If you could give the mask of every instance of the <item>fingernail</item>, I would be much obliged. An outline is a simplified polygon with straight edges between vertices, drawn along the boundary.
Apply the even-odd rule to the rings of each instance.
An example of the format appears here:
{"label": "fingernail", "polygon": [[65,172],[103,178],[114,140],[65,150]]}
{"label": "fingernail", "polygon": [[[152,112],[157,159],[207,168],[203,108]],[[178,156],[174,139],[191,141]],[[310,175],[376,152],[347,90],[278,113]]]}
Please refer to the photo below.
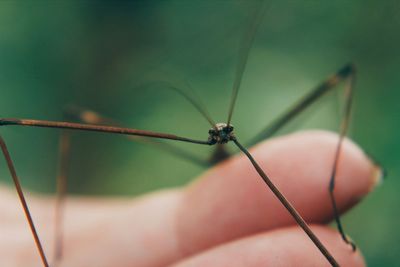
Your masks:
{"label": "fingernail", "polygon": [[376,187],[380,186],[386,178],[387,176],[387,172],[385,168],[380,163],[372,154],[364,150],[364,152],[370,160],[372,162],[373,166],[372,172],[370,178],[369,192],[373,191]]}
{"label": "fingernail", "polygon": [[374,190],[374,189],[382,184],[387,172],[379,165],[378,164],[374,164],[370,178],[370,183],[368,192],[370,192]]}

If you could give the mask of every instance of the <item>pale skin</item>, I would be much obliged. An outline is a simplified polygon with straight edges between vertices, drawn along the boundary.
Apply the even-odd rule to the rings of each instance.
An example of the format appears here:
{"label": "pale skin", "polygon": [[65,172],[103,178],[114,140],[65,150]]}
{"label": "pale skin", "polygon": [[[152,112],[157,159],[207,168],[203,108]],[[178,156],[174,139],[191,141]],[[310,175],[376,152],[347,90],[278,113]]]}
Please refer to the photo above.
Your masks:
{"label": "pale skin", "polygon": [[[133,266],[146,267],[170,266],[179,267],[215,266],[246,267],[285,266],[330,266],[326,260],[264,184],[244,155],[238,155],[207,171],[187,186],[150,193],[138,198],[98,198],[68,197],[65,221],[65,242],[63,263],[56,266],[92,266],[101,267],[112,266],[129,267]],[[269,140],[249,150],[265,171],[312,227],[316,234],[342,266],[365,266],[360,250],[353,252],[350,246],[345,244],[336,230],[325,224],[332,220],[332,210],[328,193],[328,187],[334,152],[338,136],[332,133],[320,131],[307,131]],[[0,190],[0,259],[2,266],[41,266],[39,257],[14,191],[3,186]],[[335,192],[339,207],[342,212],[352,207],[371,191],[378,182],[380,170],[353,142],[346,140],[343,145]],[[54,198],[29,194],[28,200],[47,255],[52,260]]]}

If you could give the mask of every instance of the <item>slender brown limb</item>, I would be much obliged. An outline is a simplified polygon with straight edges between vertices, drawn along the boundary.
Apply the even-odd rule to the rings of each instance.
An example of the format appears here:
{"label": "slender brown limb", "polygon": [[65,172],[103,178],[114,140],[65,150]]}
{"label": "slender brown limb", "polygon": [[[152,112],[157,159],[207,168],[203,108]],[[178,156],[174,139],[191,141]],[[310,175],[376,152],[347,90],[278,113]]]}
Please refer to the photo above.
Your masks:
{"label": "slender brown limb", "polygon": [[299,225],[329,262],[333,266],[340,266],[335,259],[326,248],[318,238],[309,227],[305,221],[292,205],[286,198],[273,183],[261,168],[249,152],[240,144],[236,138],[231,139],[238,147],[248,158],[260,176],[274,194],[284,206]]}
{"label": "slender brown limb", "polygon": [[127,128],[110,126],[98,125],[94,125],[77,123],[54,121],[39,120],[23,119],[9,118],[0,119],[0,126],[7,125],[13,125],[35,127],[55,128],[76,130],[91,131],[109,133],[113,133],[125,135],[132,135],[150,137],[164,139],[174,140],[179,141],[199,144],[206,145],[211,145],[209,141],[202,141],[165,133],[154,132],[150,131]]}
{"label": "slender brown limb", "polygon": [[44,267],[48,267],[49,265],[36,229],[30,212],[23,191],[18,177],[12,160],[8,150],[5,142],[0,135],[0,145],[4,156],[7,163],[8,168],[12,178],[20,201],[22,206],[34,239],[37,248],[41,258],[42,263]]}
{"label": "slender brown limb", "polygon": [[[62,130],[60,138],[60,146],[59,150],[60,154],[59,159],[59,172],[57,176],[57,190],[55,212],[55,225],[54,260],[53,265],[57,264],[62,260],[63,252],[64,233],[63,232],[63,223],[67,185],[67,171],[69,163],[70,151],[70,143],[71,133],[67,130]],[[74,106],[69,106],[64,111],[64,118],[69,119],[78,120],[90,124],[110,124],[114,127],[116,123],[112,120],[104,117],[94,111]],[[187,158],[200,165],[209,165],[206,161],[202,161],[194,156],[174,146],[145,137],[128,135],[127,138],[144,143],[156,146],[178,156]]]}
{"label": "slender brown limb", "polygon": [[354,74],[355,68],[353,64],[346,64],[336,73],[323,82],[302,98],[279,117],[266,127],[249,142],[246,145],[250,147],[263,140],[268,138],[272,136],[277,132],[284,126],[293,119],[301,114],[305,110],[309,107],[329,91],[335,88],[338,84],[344,80],[346,80],[349,76]]}
{"label": "slender brown limb", "polygon": [[63,226],[65,207],[65,203],[67,191],[67,177],[68,169],[70,158],[70,134],[67,130],[63,130],[60,135],[59,148],[59,169],[57,177],[57,191],[56,195],[55,216],[54,254],[54,260],[53,267],[57,264],[62,260],[63,254],[63,249],[64,235]]}
{"label": "slender brown limb", "polygon": [[[174,86],[170,86],[171,89],[176,91],[177,92],[190,102],[203,116],[210,124],[213,128],[215,125],[215,121],[212,119],[210,114],[205,106],[202,102],[201,103],[198,97],[197,102],[194,96],[191,96],[183,91],[183,90],[179,88]],[[193,93],[193,90],[188,82],[186,81],[187,85],[188,83],[188,87]]]}
{"label": "slender brown limb", "polygon": [[342,144],[348,130],[350,118],[353,96],[354,85],[355,81],[355,68],[353,67],[346,77],[345,94],[346,99],[345,104],[343,111],[342,119],[340,127],[340,134],[338,143],[336,149],[335,153],[333,166],[330,180],[329,189],[330,196],[332,204],[333,212],[337,227],[341,235],[343,240],[348,244],[350,244],[354,252],[356,249],[356,245],[352,241],[348,239],[344,231],[340,218],[339,213],[334,195],[335,182],[339,161]]}
{"label": "slender brown limb", "polygon": [[253,15],[252,22],[249,28],[245,33],[239,52],[239,58],[238,63],[236,66],[235,78],[232,90],[231,100],[228,113],[227,125],[230,125],[235,105],[240,87],[243,76],[248,59],[250,50],[254,41],[256,34],[263,17],[266,12],[267,8],[265,1],[261,3],[262,6],[257,9],[255,14]]}
{"label": "slender brown limb", "polygon": [[[6,118],[4,119],[0,119],[0,126],[11,125],[35,127],[55,128],[62,129],[90,131],[121,134],[128,135],[150,137],[154,138],[167,139],[186,142],[207,145],[211,145],[210,141],[202,141],[169,134],[119,127],[100,125],[94,125],[77,123],[54,121],[35,120],[23,119]],[[69,141],[68,137],[64,136],[62,141],[60,171],[57,189],[58,193],[56,201],[55,228],[55,264],[62,258],[62,248],[63,236],[62,225],[66,188],[66,177],[65,177],[68,159]],[[6,158],[9,168],[14,180],[14,182],[30,226],[38,249],[43,262],[44,266],[49,266],[31,217],[17,177],[9,155],[3,140],[1,138],[0,143],[3,150],[3,153]]]}
{"label": "slender brown limb", "polygon": [[[127,138],[133,141],[140,143],[148,144],[154,147],[171,154],[175,156],[191,162],[197,165],[205,167],[208,167],[212,164],[207,160],[203,159],[178,147],[168,143],[163,142],[150,138],[143,137],[137,136],[127,136]],[[121,126],[121,124],[112,119],[106,117],[92,110],[79,107],[75,106],[68,106],[65,110],[66,115],[73,120],[85,123],[92,124],[97,124],[117,126]]]}
{"label": "slender brown limb", "polygon": [[334,195],[335,179],[339,161],[340,152],[344,138],[346,135],[348,128],[352,103],[352,98],[355,80],[355,66],[352,64],[346,64],[333,75],[319,85],[281,116],[269,125],[247,144],[251,146],[262,140],[271,137],[285,125],[314,103],[328,92],[336,88],[338,84],[344,81],[346,82],[344,94],[346,99],[342,117],[339,140],[336,148],[333,165],[329,186],[329,193],[332,204],[334,218],[338,229],[344,241],[352,246],[354,251],[356,248],[355,244],[348,239],[343,229]]}

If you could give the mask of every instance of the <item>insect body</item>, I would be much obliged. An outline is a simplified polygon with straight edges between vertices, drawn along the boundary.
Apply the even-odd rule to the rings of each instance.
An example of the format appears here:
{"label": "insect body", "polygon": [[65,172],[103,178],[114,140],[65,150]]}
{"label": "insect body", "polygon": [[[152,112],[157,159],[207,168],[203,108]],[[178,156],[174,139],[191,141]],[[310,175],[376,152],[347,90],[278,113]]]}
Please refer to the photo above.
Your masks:
{"label": "insect body", "polygon": [[208,141],[212,144],[224,144],[234,139],[235,138],[233,132],[234,127],[232,125],[228,125],[225,123],[217,123],[214,127],[209,130],[209,136]]}

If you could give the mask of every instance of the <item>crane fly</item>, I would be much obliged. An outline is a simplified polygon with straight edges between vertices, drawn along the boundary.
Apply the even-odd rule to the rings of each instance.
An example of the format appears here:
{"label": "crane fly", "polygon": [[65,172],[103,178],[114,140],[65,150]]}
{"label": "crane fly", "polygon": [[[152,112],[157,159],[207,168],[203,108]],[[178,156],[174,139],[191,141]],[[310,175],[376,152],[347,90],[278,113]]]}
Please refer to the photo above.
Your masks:
{"label": "crane fly", "polygon": [[[71,107],[66,110],[66,121],[55,121],[12,118],[0,118],[0,126],[19,126],[53,128],[62,129],[60,145],[60,171],[58,176],[56,226],[54,263],[59,262],[62,257],[62,222],[63,208],[66,191],[66,168],[69,156],[70,136],[70,130],[99,132],[123,135],[140,142],[156,145],[171,153],[204,166],[210,166],[223,160],[230,156],[224,146],[229,143],[233,143],[248,159],[260,177],[314,244],[332,266],[340,266],[337,261],[313,232],[299,213],[274,184],[269,177],[246,148],[272,136],[291,120],[296,117],[324,95],[338,87],[341,82],[345,84],[344,94],[345,98],[345,104],[343,108],[338,142],[336,148],[329,186],[329,194],[332,204],[333,214],[340,234],[345,242],[351,245],[354,250],[355,246],[345,235],[340,219],[334,194],[336,171],[338,167],[339,157],[343,141],[348,129],[352,102],[352,98],[355,80],[355,68],[353,64],[346,64],[335,73],[322,82],[266,127],[247,144],[243,145],[240,140],[235,134],[232,121],[242,79],[249,55],[258,28],[267,9],[265,4],[262,8],[258,9],[241,44],[238,63],[236,67],[235,75],[226,122],[215,122],[202,104],[179,88],[172,85],[166,86],[182,95],[198,110],[209,123],[211,127],[208,131],[208,137],[203,140],[167,133],[122,127],[113,121],[93,111],[77,107]],[[0,146],[28,223],[42,263],[45,267],[50,266],[48,258],[44,250],[20,183],[14,164],[4,139],[0,135]],[[160,142],[160,140],[167,140],[188,143],[195,145],[212,146],[216,147],[212,156],[207,160],[200,159],[168,143]],[[79,122],[71,122],[72,119]]]}

